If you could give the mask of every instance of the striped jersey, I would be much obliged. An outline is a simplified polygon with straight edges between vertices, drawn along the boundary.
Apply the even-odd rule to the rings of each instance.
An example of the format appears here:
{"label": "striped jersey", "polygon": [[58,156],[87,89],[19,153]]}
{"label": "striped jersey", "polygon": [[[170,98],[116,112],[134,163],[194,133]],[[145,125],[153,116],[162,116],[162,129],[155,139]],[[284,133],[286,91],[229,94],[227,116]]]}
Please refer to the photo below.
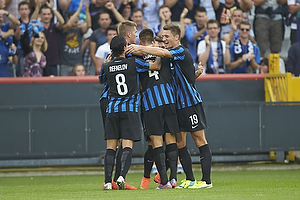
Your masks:
{"label": "striped jersey", "polygon": [[[172,83],[169,58],[162,58],[161,61],[161,69],[158,71],[154,71],[150,70],[146,72],[140,73],[140,80],[142,87],[142,111],[147,111],[163,105],[167,105],[170,104],[175,103],[175,99],[174,92],[172,87]],[[142,58],[145,60],[155,60],[156,56],[151,55],[147,55]]]}
{"label": "striped jersey", "polygon": [[138,84],[138,73],[148,71],[149,67],[149,63],[136,58],[130,57],[132,58],[116,58],[110,62],[104,63],[99,76],[99,80],[104,83],[108,83],[109,87],[108,96],[108,104],[106,112],[110,113],[127,112],[138,112],[138,108],[140,99]]}
{"label": "striped jersey", "polygon": [[195,71],[193,59],[188,49],[180,45],[169,50],[173,57],[171,60],[170,66],[172,71],[173,79],[173,86],[175,90],[177,109],[181,109],[183,108],[192,106],[202,102],[201,97],[196,87],[195,82]]}
{"label": "striped jersey", "polygon": [[[109,86],[107,82],[106,82],[104,86],[104,88],[100,97],[99,101],[102,101],[100,100],[108,97]],[[126,57],[127,58],[132,57],[132,56],[131,52],[130,54],[126,54],[125,58]],[[106,59],[108,56],[112,56],[111,51],[107,56]],[[100,74],[98,78],[99,78],[100,81]]]}

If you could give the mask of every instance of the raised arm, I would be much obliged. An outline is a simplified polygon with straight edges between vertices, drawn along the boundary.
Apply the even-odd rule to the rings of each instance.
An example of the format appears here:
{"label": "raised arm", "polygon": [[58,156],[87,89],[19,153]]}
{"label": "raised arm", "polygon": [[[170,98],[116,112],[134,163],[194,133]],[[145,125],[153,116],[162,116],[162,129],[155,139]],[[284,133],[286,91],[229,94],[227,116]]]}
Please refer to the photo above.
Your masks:
{"label": "raised arm", "polygon": [[113,3],[111,2],[109,2],[105,4],[105,7],[111,11],[112,11],[112,12],[114,15],[117,21],[120,22],[125,21],[125,19],[123,17],[118,11],[115,7]]}
{"label": "raised arm", "polygon": [[181,37],[182,39],[185,35],[185,31],[184,20],[188,12],[188,9],[186,8],[184,8],[180,16],[180,23]]}
{"label": "raised arm", "polygon": [[170,8],[171,8],[176,4],[178,0],[166,0],[164,1],[165,5],[166,5]]}
{"label": "raised arm", "polygon": [[212,1],[212,5],[215,11],[216,10],[219,8],[220,4],[219,0],[210,0]]}
{"label": "raised arm", "polygon": [[82,33],[86,33],[91,26],[92,25],[91,21],[91,17],[89,9],[89,0],[85,0],[85,4],[86,20],[86,24],[82,27],[81,31],[82,29]]}
{"label": "raised arm", "polygon": [[250,0],[241,0],[239,3],[239,5],[241,9],[243,12],[247,12],[252,9],[252,1]]}
{"label": "raised arm", "polygon": [[63,27],[62,32],[65,33],[70,29],[77,19],[82,8],[83,0],[81,0],[78,8],[74,14],[70,17],[66,24],[63,25]]}
{"label": "raised arm", "polygon": [[50,0],[50,2],[46,2],[46,5],[52,10],[54,15],[56,16],[57,20],[57,22],[56,27],[60,30],[62,29],[65,22],[64,19],[61,14],[57,11],[55,7],[54,8],[53,0]]}
{"label": "raised arm", "polygon": [[67,11],[69,7],[71,0],[59,0],[58,3],[60,9],[64,11]]}
{"label": "raised arm", "polygon": [[10,29],[15,29],[19,24],[20,26],[20,23],[18,19],[13,15],[7,11],[5,10],[0,10],[0,14],[5,15],[9,18],[11,22],[9,26]]}

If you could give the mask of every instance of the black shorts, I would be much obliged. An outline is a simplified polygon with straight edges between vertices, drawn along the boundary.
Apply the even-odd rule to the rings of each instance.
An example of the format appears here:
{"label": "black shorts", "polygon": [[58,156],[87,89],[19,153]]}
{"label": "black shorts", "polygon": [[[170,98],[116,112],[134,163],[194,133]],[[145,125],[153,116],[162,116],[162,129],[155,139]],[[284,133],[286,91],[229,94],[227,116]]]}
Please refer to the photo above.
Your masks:
{"label": "black shorts", "polygon": [[100,107],[103,121],[103,125],[105,128],[105,126],[106,113],[107,115],[106,110],[108,103],[108,99],[106,98],[102,98],[100,101]]}
{"label": "black shorts", "polygon": [[119,113],[107,113],[105,124],[105,139],[126,139],[135,141],[139,141],[140,140],[141,130],[141,125],[140,121],[139,114],[134,112],[121,112]]}
{"label": "black shorts", "polygon": [[171,104],[167,105],[161,106],[151,110],[147,111],[143,114],[143,123],[144,131],[146,136],[155,135],[163,135],[166,133],[179,133],[180,131],[178,124],[178,120],[177,117],[175,104]]}
{"label": "black shorts", "polygon": [[185,107],[187,108],[177,110],[177,114],[179,122],[180,129],[181,131],[192,132],[205,129],[207,127],[205,114],[201,103],[198,104],[190,107]]}

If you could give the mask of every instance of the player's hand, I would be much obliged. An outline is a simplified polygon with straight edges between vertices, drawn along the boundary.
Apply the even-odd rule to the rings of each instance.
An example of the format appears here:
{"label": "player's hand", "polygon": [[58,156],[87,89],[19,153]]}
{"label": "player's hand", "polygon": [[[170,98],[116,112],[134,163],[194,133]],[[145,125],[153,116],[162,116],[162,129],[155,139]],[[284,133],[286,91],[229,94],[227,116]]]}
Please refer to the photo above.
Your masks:
{"label": "player's hand", "polygon": [[127,54],[137,52],[139,51],[139,45],[136,45],[132,44],[128,46],[125,52]]}
{"label": "player's hand", "polygon": [[112,59],[112,58],[111,54],[109,54],[106,59],[105,62],[106,63],[111,61]]}

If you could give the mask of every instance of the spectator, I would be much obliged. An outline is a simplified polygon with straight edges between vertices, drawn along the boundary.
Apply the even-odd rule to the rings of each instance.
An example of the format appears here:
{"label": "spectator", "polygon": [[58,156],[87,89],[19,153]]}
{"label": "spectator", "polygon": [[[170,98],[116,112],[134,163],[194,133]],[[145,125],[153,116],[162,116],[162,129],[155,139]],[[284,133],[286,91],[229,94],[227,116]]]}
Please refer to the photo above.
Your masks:
{"label": "spectator", "polygon": [[225,0],[225,3],[220,3],[219,0],[211,0],[212,2],[212,4],[216,14],[216,20],[220,23],[221,27],[221,36],[222,38],[225,34],[230,32],[231,28],[231,21],[230,23],[231,16],[231,12],[236,9],[240,8],[242,11],[247,12],[252,8],[252,4],[251,0],[242,0],[238,2],[237,2],[233,0]]}
{"label": "spectator", "polygon": [[87,4],[88,4],[88,1],[86,1],[86,24],[79,28],[78,26],[78,22],[79,18],[78,16],[80,11],[82,7],[83,0],[81,0],[81,2],[76,12],[74,13],[70,13],[69,19],[68,19],[67,23],[63,25],[62,33],[60,39],[59,47],[60,51],[60,59],[61,63],[60,70],[60,75],[63,76],[69,76],[73,67],[76,63],[82,63],[81,49],[82,43],[83,34],[86,33],[91,26],[91,20]]}
{"label": "spectator", "polygon": [[208,0],[204,1],[197,1],[198,4],[194,4],[194,9],[192,10],[194,10],[198,7],[204,7],[207,13],[208,18],[209,20],[212,19],[216,19],[215,13],[214,9],[212,5],[212,1]]}
{"label": "spectator", "polygon": [[260,63],[259,69],[259,73],[264,74],[269,73],[269,69],[268,64],[269,66],[268,59],[269,58],[263,58]]}
{"label": "spectator", "polygon": [[99,16],[99,14],[103,12],[108,12],[110,15],[111,20],[112,18],[112,24],[116,24],[119,22],[124,21],[123,17],[122,16],[115,7],[113,3],[108,0],[95,0],[95,3],[91,3],[89,8],[92,21],[92,30],[95,30],[99,28],[100,27],[98,22]]}
{"label": "spectator", "polygon": [[159,13],[160,23],[155,31],[156,31],[155,34],[157,35],[161,35],[163,30],[163,27],[168,24],[171,24],[172,23],[171,19],[172,13],[170,9],[167,5],[163,5],[158,9]]}
{"label": "spectator", "polygon": [[290,28],[291,26],[290,39],[291,45],[297,42],[297,13],[300,9],[300,1],[298,0],[287,0],[287,3],[289,7],[289,11],[291,14],[291,21]]}
{"label": "spectator", "polygon": [[[44,54],[43,54],[47,49],[48,45],[47,41],[43,32],[39,32],[38,37],[33,37],[31,38],[30,47],[31,51],[24,57],[24,68],[23,77],[38,77],[43,76],[43,70],[46,66],[46,58]],[[28,50],[24,49],[25,53]]]}
{"label": "spectator", "polygon": [[[40,18],[42,23],[44,27],[44,32],[46,39],[48,43],[48,48],[46,52],[44,53],[46,57],[47,63],[46,67],[44,69],[43,75],[48,76],[52,75],[57,76],[58,74],[58,67],[56,67],[60,64],[59,55],[58,50],[59,52],[59,46],[58,42],[59,36],[59,31],[63,28],[64,20],[62,16],[53,6],[53,0],[50,0],[50,3],[46,2],[47,6],[43,6],[40,10]],[[58,22],[55,25],[51,20],[53,17],[53,13],[56,17]]]}
{"label": "spectator", "polygon": [[286,0],[276,0],[278,1],[269,0],[267,1],[253,0],[255,7],[255,34],[257,43],[259,47],[261,53],[261,57],[265,57],[265,52],[270,48],[271,53],[278,53],[281,51],[283,35],[283,26],[282,9],[282,5],[286,3]]}
{"label": "spectator", "polygon": [[[132,10],[131,20],[137,24],[137,32],[138,36],[139,34],[143,29],[147,29],[148,28],[148,24],[147,21],[143,21],[143,13],[141,9],[136,8]],[[139,37],[137,37],[135,43],[135,44],[139,44]]]}
{"label": "spectator", "polygon": [[288,51],[287,69],[287,72],[289,72],[293,75],[291,76],[299,76],[300,74],[300,56],[299,58],[300,52],[300,42],[297,42],[293,44]]}
{"label": "spectator", "polygon": [[136,7],[140,9],[142,9],[144,16],[144,20],[148,22],[148,28],[153,30],[154,32],[158,32],[156,29],[160,23],[160,21],[158,13],[159,7],[163,5],[164,4],[164,0],[139,0]]}
{"label": "spectator", "polygon": [[87,70],[91,72],[88,74],[92,75],[99,74],[99,72],[96,72],[96,67],[95,69],[96,63],[96,59],[95,54],[98,47],[102,45],[106,42],[107,42],[106,34],[105,33],[107,28],[111,25],[112,21],[108,12],[103,12],[101,13],[100,13],[98,22],[100,26],[100,28],[96,29],[92,34],[89,40],[90,40],[90,55],[92,59],[93,63],[89,70]]}
{"label": "spectator", "polygon": [[81,64],[75,64],[75,65],[72,70],[71,72],[71,76],[86,76],[86,72],[85,67]]}
{"label": "spectator", "polygon": [[106,29],[106,36],[107,42],[100,46],[98,48],[95,54],[95,61],[96,71],[96,75],[99,75],[100,73],[101,68],[103,64],[110,51],[110,43],[113,37],[117,35],[117,31],[115,26],[113,24]]}
{"label": "spectator", "polygon": [[[0,58],[1,56],[0,63],[0,77],[6,77],[13,76],[13,75],[9,73],[9,62],[11,59],[12,64],[17,64],[18,60],[18,58],[16,54],[16,46],[12,43],[13,41],[11,34],[13,34],[13,31],[9,31],[10,27],[15,27],[14,23],[18,23],[18,21],[13,15],[6,11],[1,9],[0,12],[0,27],[1,31],[0,36]],[[4,24],[4,20],[3,15],[7,15],[11,20],[13,18],[12,23],[8,23]],[[4,6],[4,4],[1,5]]]}
{"label": "spectator", "polygon": [[228,65],[228,70],[231,70],[232,73],[255,73],[259,66],[260,60],[260,51],[257,45],[252,43],[249,38],[250,34],[251,24],[246,21],[242,21],[238,26],[240,38],[239,39],[234,41],[234,45],[233,43],[230,47],[231,62]]}
{"label": "spectator", "polygon": [[[21,1],[18,6],[18,8],[20,19],[19,17],[20,26],[17,26],[16,31],[15,29],[15,34],[14,36],[17,42],[17,50],[18,62],[15,67],[16,71],[16,76],[22,76],[24,69],[24,63],[23,65],[24,57],[24,52],[19,41],[20,41],[21,37],[21,31],[20,27],[22,26],[26,29],[25,30],[29,27],[28,26],[30,19],[29,14],[30,16],[30,7],[29,3],[25,1]],[[28,42],[30,41],[28,37]],[[28,43],[27,46],[29,45]]]}
{"label": "spectator", "polygon": [[186,27],[186,29],[185,34],[188,41],[188,49],[189,49],[195,63],[198,63],[197,55],[197,48],[200,41],[204,39],[204,38],[207,34],[206,24],[208,20],[208,18],[206,14],[206,11],[204,7],[197,7],[195,11],[195,17],[194,15],[195,21],[196,22]]}
{"label": "spectator", "polygon": [[[237,9],[233,11],[232,10],[231,21],[231,29],[229,33],[231,40],[231,44],[236,40],[240,39],[239,38],[239,29],[237,28],[239,24],[243,21],[243,14],[242,10],[238,9]],[[252,29],[250,29],[250,34],[249,36],[252,43],[256,43],[255,39],[254,38],[254,33]]]}
{"label": "spectator", "polygon": [[129,20],[131,15],[131,11],[135,8],[135,5],[133,1],[129,0],[123,0],[121,4],[119,10],[118,8],[119,13],[123,16],[124,20]]}
{"label": "spectator", "polygon": [[[180,15],[185,7],[188,8],[189,11],[192,11],[194,5],[193,0],[165,0],[164,3],[166,5],[170,8],[170,10],[173,15],[172,15],[170,20],[179,22],[180,20]],[[193,13],[189,12],[191,13],[188,13],[188,17],[193,18],[193,16],[189,14],[192,14]]]}
{"label": "spectator", "polygon": [[198,47],[198,52],[197,50],[199,62],[203,63],[204,72],[211,74],[222,74],[226,73],[226,65],[229,64],[230,60],[229,45],[228,46],[229,40],[229,36],[227,33],[227,40],[226,42],[221,40],[219,36],[220,30],[220,25],[217,20],[209,20],[207,23],[207,29],[208,35],[205,36],[203,40],[199,42]]}

